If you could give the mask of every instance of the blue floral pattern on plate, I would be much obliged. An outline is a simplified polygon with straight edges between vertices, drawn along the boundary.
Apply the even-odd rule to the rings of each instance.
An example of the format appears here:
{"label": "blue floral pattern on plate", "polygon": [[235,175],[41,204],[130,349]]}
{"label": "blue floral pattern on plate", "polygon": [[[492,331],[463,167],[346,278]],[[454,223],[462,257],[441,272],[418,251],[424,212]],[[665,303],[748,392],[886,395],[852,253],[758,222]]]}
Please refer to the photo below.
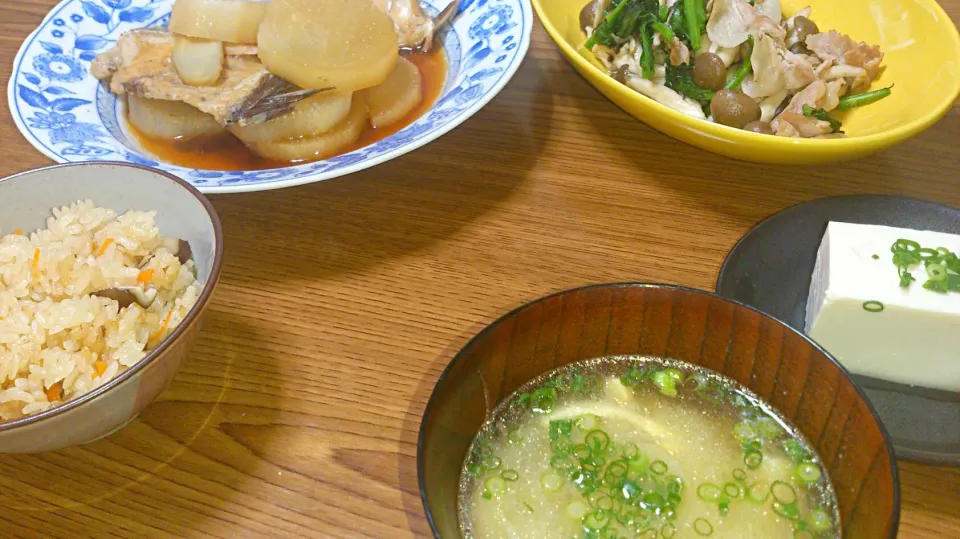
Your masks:
{"label": "blue floral pattern on plate", "polygon": [[[166,26],[174,0],[64,0],[50,12],[41,25],[25,40],[16,57],[8,88],[8,102],[13,119],[27,140],[47,156],[59,162],[115,160],[157,167],[182,177],[207,193],[243,192],[287,187],[345,175],[389,160],[428,143],[463,122],[492,99],[516,72],[528,48],[533,17],[529,0],[463,0],[452,25],[438,36],[448,60],[448,72],[443,90],[434,106],[414,123],[384,139],[366,147],[322,161],[276,169],[249,171],[217,171],[187,168],[160,162],[141,150],[124,130],[119,100],[89,73],[90,61],[113,44],[124,31],[147,26]],[[448,0],[420,0],[429,13],[436,14]]]}

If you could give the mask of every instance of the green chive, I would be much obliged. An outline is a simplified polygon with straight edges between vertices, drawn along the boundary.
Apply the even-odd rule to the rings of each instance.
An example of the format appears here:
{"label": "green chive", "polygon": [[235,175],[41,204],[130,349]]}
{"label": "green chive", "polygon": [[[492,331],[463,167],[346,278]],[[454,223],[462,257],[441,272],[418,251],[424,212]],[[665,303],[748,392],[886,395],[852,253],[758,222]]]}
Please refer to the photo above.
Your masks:
{"label": "green chive", "polygon": [[499,468],[501,464],[501,459],[493,455],[489,455],[483,458],[482,463],[483,467],[489,470],[493,470]]}
{"label": "green chive", "polygon": [[749,52],[745,55],[741,65],[736,72],[733,78],[725,84],[725,89],[734,90],[739,89],[748,74],[749,75],[752,71],[752,59],[751,59],[754,41],[753,40],[753,36],[748,36],[748,46]]}
{"label": "green chive", "polygon": [[527,502],[523,502],[523,504],[527,510],[531,513],[533,513],[535,512],[533,507],[528,503]]}
{"label": "green chive", "polygon": [[697,495],[701,500],[709,502],[716,502],[721,498],[723,491],[716,485],[709,483],[702,483],[697,490]]}
{"label": "green chive", "polygon": [[739,468],[738,468],[734,470],[732,474],[735,480],[742,482],[746,480],[747,479],[747,475],[745,471]]}
{"label": "green chive", "polygon": [[741,421],[734,425],[734,437],[740,442],[749,441],[755,439],[757,436],[757,432],[751,424]]}
{"label": "green chive", "polygon": [[668,522],[664,524],[661,528],[661,536],[665,539],[669,539],[673,537],[676,533],[676,529],[674,525]]}
{"label": "green chive", "polygon": [[684,487],[684,483],[683,479],[674,475],[665,477],[665,481],[667,485],[667,489],[668,493],[673,494],[679,494],[683,491]]}
{"label": "green chive", "polygon": [[701,44],[701,27],[700,14],[703,9],[703,0],[683,0],[684,15],[684,19],[686,23],[686,32],[690,41],[692,51],[699,51]]}
{"label": "green chive", "polygon": [[863,303],[862,305],[863,309],[869,312],[874,313],[878,313],[883,311],[885,307],[883,303],[875,300],[871,300]]}
{"label": "green chive", "polygon": [[740,486],[732,482],[728,482],[723,486],[724,493],[728,496],[732,498],[739,498],[742,496],[743,492]]}
{"label": "green chive", "polygon": [[682,381],[682,375],[677,369],[666,369],[662,371],[656,372],[652,375],[652,380],[655,386],[659,389],[662,394],[669,396],[676,396],[677,392],[676,385],[678,381]]}
{"label": "green chive", "polygon": [[564,455],[557,455],[552,457],[550,463],[552,469],[559,471],[569,471],[574,468],[574,464],[568,456]]}
{"label": "green chive", "polygon": [[766,502],[770,495],[770,487],[766,482],[761,480],[754,483],[747,488],[747,498],[756,503],[761,504]]}
{"label": "green chive", "polygon": [[939,264],[934,263],[926,265],[926,270],[931,281],[938,282],[943,281],[947,279],[947,274],[946,270],[943,266]]}
{"label": "green chive", "polygon": [[703,536],[708,536],[713,533],[714,529],[710,522],[703,518],[697,518],[694,522],[694,529],[697,534]]}
{"label": "green chive", "polygon": [[599,510],[605,511],[609,511],[613,509],[614,502],[612,498],[607,495],[603,495],[596,499],[594,506]]}
{"label": "green chive", "polygon": [[755,469],[759,468],[762,463],[763,459],[763,454],[759,451],[754,450],[750,450],[745,453],[744,458],[744,462],[745,466],[749,469]]}
{"label": "green chive", "polygon": [[585,529],[592,531],[596,531],[605,527],[609,522],[609,518],[605,516],[604,511],[594,510],[583,516],[582,523]]}
{"label": "green chive", "polygon": [[604,451],[609,443],[610,439],[608,434],[602,430],[594,429],[587,433],[585,437],[585,444],[593,453],[600,453]]}
{"label": "green chive", "polygon": [[820,532],[826,531],[832,527],[833,523],[831,516],[824,510],[820,508],[817,508],[810,511],[808,515],[809,523],[810,527],[814,530]]}
{"label": "green chive", "polygon": [[871,258],[875,260],[878,260],[880,258],[879,255],[875,254],[873,254]]}
{"label": "green chive", "polygon": [[503,478],[494,476],[495,477],[489,477],[484,483],[486,491],[494,495],[501,494],[506,491],[506,482]]}
{"label": "green chive", "polygon": [[772,505],[773,510],[777,515],[790,520],[795,520],[799,518],[799,509],[793,504],[784,504],[780,502],[774,502]]}
{"label": "green chive", "polygon": [[668,471],[668,465],[661,460],[656,460],[651,463],[649,468],[651,472],[657,475],[662,475]]}
{"label": "green chive", "polygon": [[783,447],[788,456],[793,462],[798,464],[803,461],[806,456],[806,452],[801,444],[798,440],[791,438],[783,442]]}
{"label": "green chive", "polygon": [[592,453],[591,449],[584,443],[580,443],[572,446],[572,453],[575,458],[581,461],[585,461],[591,457]]}
{"label": "green chive", "polygon": [[754,427],[758,434],[758,435],[767,440],[777,438],[783,431],[783,427],[774,419],[770,417],[761,417],[755,422]]}
{"label": "green chive", "polygon": [[571,434],[573,422],[570,420],[555,420],[549,422],[549,436],[550,440],[555,441],[561,438],[568,438]]}
{"label": "green chive", "polygon": [[778,480],[771,485],[770,492],[776,502],[778,502],[783,505],[793,505],[797,500],[796,490],[786,482]]}
{"label": "green chive", "polygon": [[583,431],[589,431],[595,429],[599,423],[599,419],[596,415],[592,414],[586,414],[578,417],[575,421],[577,428]]}
{"label": "green chive", "polygon": [[621,451],[624,457],[628,459],[628,460],[633,459],[638,455],[639,451],[639,447],[635,443],[629,442],[622,446]]}
{"label": "green chive", "polygon": [[501,472],[501,476],[504,480],[513,482],[519,480],[519,474],[515,470],[509,469]]}
{"label": "green chive", "polygon": [[623,461],[615,461],[608,466],[606,472],[614,477],[619,478],[623,478],[627,476],[629,469],[629,467],[627,463]]}
{"label": "green chive", "polygon": [[865,93],[846,96],[840,99],[837,109],[843,111],[862,106],[874,103],[891,95],[893,86]]}
{"label": "green chive", "polygon": [[519,435],[519,429],[513,429],[508,432],[507,436],[507,440],[509,444],[514,445],[519,443],[523,441],[523,437]]}
{"label": "green chive", "polygon": [[567,515],[572,518],[577,519],[582,519],[587,513],[589,509],[587,505],[579,501],[575,501],[567,505],[566,510]]}
{"label": "green chive", "polygon": [[553,472],[544,472],[540,478],[540,483],[542,488],[547,491],[554,492],[559,490],[562,486],[562,478]]}
{"label": "green chive", "polygon": [[813,483],[819,480],[822,474],[820,469],[817,465],[807,462],[799,464],[796,470],[797,477],[807,483]]}

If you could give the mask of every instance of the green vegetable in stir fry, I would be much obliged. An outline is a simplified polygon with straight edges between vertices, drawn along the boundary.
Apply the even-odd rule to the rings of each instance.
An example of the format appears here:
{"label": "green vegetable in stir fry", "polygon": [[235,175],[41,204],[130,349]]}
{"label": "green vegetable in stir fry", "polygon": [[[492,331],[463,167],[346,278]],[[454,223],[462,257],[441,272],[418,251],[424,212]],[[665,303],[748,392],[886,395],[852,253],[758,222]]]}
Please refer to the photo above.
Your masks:
{"label": "green vegetable in stir fry", "polygon": [[[581,12],[581,26],[588,37],[585,44],[619,81],[665,105],[692,116],[763,134],[811,137],[843,135],[842,122],[830,115],[874,103],[891,95],[893,86],[872,91],[865,91],[876,76],[884,54],[879,49],[835,32],[821,31],[810,19],[809,10],[781,18],[751,1],[730,13],[730,0],[677,0],[672,3],[655,0],[592,0]],[[734,119],[718,119],[716,112],[730,109],[713,103],[720,93],[728,102],[732,94],[748,113]],[[792,125],[797,116],[780,116],[788,102],[801,107],[804,115],[830,124]],[[739,26],[710,20],[710,10],[724,3],[724,17],[742,17],[748,31],[737,34]],[[845,51],[853,53],[848,57],[857,59],[838,74],[816,67],[844,56]],[[825,84],[828,94],[840,97],[835,107],[821,108]],[[791,86],[786,85],[784,76],[772,70],[792,70]],[[795,77],[810,77],[797,85]],[[597,27],[593,28],[594,17],[600,17]],[[844,96],[851,88],[858,93]]]}

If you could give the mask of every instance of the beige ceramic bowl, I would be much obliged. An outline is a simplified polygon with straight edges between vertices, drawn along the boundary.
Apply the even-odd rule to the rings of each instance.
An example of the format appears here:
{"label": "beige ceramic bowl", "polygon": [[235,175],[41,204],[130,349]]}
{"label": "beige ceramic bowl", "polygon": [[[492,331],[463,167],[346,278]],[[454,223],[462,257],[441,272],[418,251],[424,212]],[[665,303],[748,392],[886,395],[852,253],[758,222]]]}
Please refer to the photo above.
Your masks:
{"label": "beige ceramic bowl", "polygon": [[55,166],[26,172],[0,180],[0,230],[43,228],[52,208],[69,204],[82,199],[92,199],[97,205],[123,212],[131,209],[157,212],[156,221],[164,235],[181,238],[189,242],[197,269],[197,278],[204,286],[196,304],[181,324],[155,349],[142,360],[106,384],[87,394],[45,412],[0,424],[0,453],[28,453],[53,450],[94,441],[118,430],[138,415],[170,382],[198,336],[202,315],[208,304],[220,274],[223,246],[220,222],[213,207],[195,188],[168,173],[135,165],[106,162],[89,162]]}

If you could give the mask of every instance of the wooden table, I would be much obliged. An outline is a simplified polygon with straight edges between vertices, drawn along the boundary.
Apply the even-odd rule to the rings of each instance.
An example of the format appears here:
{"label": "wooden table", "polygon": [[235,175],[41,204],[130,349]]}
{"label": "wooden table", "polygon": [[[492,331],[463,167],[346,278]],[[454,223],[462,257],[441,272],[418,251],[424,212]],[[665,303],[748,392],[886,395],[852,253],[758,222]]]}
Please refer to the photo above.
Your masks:
{"label": "wooden table", "polygon": [[[920,137],[878,156],[848,164],[809,168],[772,167],[736,162],[675,142],[622,112],[575,75],[537,23],[529,56],[509,86],[480,113],[437,141],[398,160],[340,179],[282,191],[213,197],[226,234],[226,267],[202,338],[169,389],[131,425],[107,439],[82,447],[41,455],[0,456],[0,537],[168,536],[187,537],[409,537],[429,534],[418,492],[415,462],[419,423],[433,385],[452,356],[477,331],[514,306],[552,292],[589,283],[631,281],[677,283],[712,290],[720,264],[737,239],[758,220],[789,205],[824,196],[866,192],[910,195],[960,207],[960,107]],[[901,462],[903,538],[960,537],[960,470]],[[0,13],[0,75],[5,89],[14,53],[54,2],[50,0],[4,0]],[[20,137],[5,106],[0,109],[0,176],[51,163]],[[943,0],[954,21],[960,20],[960,0]]]}

